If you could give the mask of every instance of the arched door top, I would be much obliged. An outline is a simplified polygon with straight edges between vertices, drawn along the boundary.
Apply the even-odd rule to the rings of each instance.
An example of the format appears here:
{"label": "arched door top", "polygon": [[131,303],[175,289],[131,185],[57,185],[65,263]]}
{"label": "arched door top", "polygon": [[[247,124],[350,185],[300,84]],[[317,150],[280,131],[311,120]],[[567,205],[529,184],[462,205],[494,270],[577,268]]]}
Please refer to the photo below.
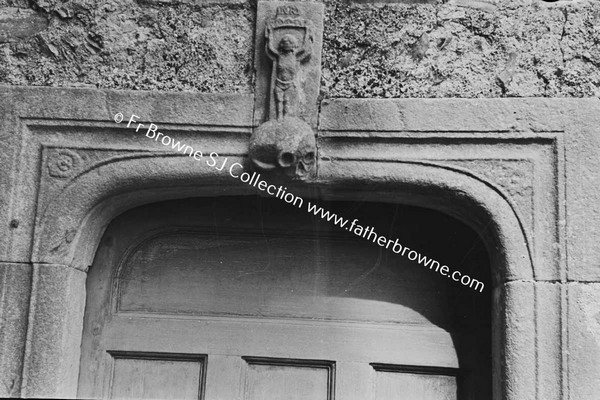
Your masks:
{"label": "arched door top", "polygon": [[[36,240],[33,258],[37,262],[71,265],[84,270],[91,264],[98,242],[105,228],[111,220],[122,212],[140,205],[163,200],[187,197],[262,193],[229,174],[226,168],[221,171],[190,159],[172,154],[138,153],[113,157],[93,165],[74,176],[57,194],[49,200],[38,216]],[[495,285],[510,280],[533,280],[533,258],[525,227],[516,206],[502,189],[479,176],[462,168],[429,162],[397,161],[341,161],[320,161],[318,181],[303,186],[291,187],[287,190],[306,200],[317,194],[329,198],[359,198],[365,200],[403,203],[428,207],[456,216],[478,231],[496,258],[491,264],[499,269],[493,271]],[[241,157],[228,157],[227,165],[244,162]]]}

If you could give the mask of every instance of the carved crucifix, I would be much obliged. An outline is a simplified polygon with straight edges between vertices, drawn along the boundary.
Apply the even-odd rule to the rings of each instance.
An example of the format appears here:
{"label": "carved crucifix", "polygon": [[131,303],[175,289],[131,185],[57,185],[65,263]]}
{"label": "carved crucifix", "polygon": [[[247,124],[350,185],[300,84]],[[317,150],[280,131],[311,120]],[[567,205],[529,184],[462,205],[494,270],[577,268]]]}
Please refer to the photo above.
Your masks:
{"label": "carved crucifix", "polygon": [[[314,37],[311,29],[308,24],[302,24],[300,20],[288,20],[286,25],[286,23],[276,19],[274,22],[267,24],[265,36],[266,40],[266,51],[269,57],[273,62],[274,84],[273,93],[276,104],[276,117],[279,121],[285,116],[296,116],[299,103],[299,96],[301,93],[298,80],[298,74],[302,63],[306,62],[310,57],[314,43]],[[274,36],[274,30],[278,27],[300,27],[306,32],[302,35],[301,44],[297,36],[291,33],[284,33],[279,40]],[[289,24],[294,22],[296,26]]]}

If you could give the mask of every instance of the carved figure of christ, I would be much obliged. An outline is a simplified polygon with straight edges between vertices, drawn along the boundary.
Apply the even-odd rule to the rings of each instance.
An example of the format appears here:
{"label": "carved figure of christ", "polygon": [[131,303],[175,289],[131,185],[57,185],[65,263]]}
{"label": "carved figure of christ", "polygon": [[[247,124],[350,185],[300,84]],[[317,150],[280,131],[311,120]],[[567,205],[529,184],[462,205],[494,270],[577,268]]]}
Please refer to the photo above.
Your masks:
{"label": "carved figure of christ", "polygon": [[275,86],[273,90],[276,104],[277,119],[281,120],[287,115],[292,116],[296,114],[299,100],[297,82],[298,73],[301,67],[301,63],[307,60],[310,56],[312,37],[309,32],[306,33],[301,48],[298,44],[298,40],[295,35],[289,34],[284,34],[275,47],[273,42],[270,28],[267,28],[266,34],[267,42],[267,54],[275,62]]}

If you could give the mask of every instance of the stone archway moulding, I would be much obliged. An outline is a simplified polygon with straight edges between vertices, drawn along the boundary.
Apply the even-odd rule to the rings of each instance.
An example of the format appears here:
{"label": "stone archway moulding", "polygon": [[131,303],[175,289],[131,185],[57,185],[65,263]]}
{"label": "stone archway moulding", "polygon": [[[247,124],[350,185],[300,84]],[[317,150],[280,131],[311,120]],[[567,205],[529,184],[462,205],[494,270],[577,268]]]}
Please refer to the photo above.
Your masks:
{"label": "stone archway moulding", "polygon": [[[539,308],[541,297],[555,296],[561,305],[562,289],[551,283],[563,281],[565,272],[561,245],[562,228],[558,223],[563,213],[563,125],[552,116],[559,104],[546,100],[435,100],[406,99],[402,100],[336,100],[322,102],[318,134],[319,168],[314,185],[322,196],[411,203],[438,209],[463,219],[486,237],[495,268],[494,305],[495,399],[560,399],[564,367],[555,357],[563,346],[564,309],[558,313]],[[1,241],[4,258],[33,265],[25,357],[13,360],[13,370],[22,368],[21,396],[75,396],[85,292],[85,273],[106,225],[124,210],[155,201],[185,197],[253,193],[249,187],[203,163],[178,154],[111,120],[115,113],[140,115],[140,122],[153,122],[170,135],[204,151],[242,160],[252,128],[253,96],[241,95],[158,94],[141,92],[7,88],[17,101],[2,128],[19,134],[8,143],[16,170],[10,178],[11,203],[1,205],[16,227]],[[552,352],[539,352],[541,346],[552,348]],[[552,318],[555,326],[540,322]],[[300,186],[296,193],[309,196]],[[22,204],[16,203],[19,198],[31,199]],[[27,215],[35,215],[35,222],[27,220]]]}
{"label": "stone archway moulding", "polygon": [[[97,164],[77,175],[56,193],[48,193],[51,199],[48,204],[42,204],[36,229],[32,263],[68,265],[85,271],[92,262],[98,243],[106,225],[122,212],[147,203],[176,198],[214,195],[218,187],[219,194],[252,194],[258,192],[229,176],[226,171],[218,171],[201,164],[196,169],[187,156],[164,153],[146,153],[112,157]],[[390,202],[400,202],[425,205],[454,214],[477,228],[483,229],[492,220],[494,227],[485,232],[499,239],[496,244],[507,270],[497,272],[497,284],[515,280],[529,281],[533,279],[532,254],[523,224],[514,205],[501,189],[464,171],[442,165],[410,162],[388,161],[377,163],[370,161],[338,163],[321,171],[328,176],[312,184],[326,193],[332,189],[348,188],[341,198],[355,197],[367,187],[377,187],[361,197]],[[227,154],[232,162],[243,163],[242,156]],[[70,148],[69,153],[78,156],[86,150]],[[355,176],[347,171],[364,170],[361,175]],[[419,196],[425,203],[414,201]],[[298,193],[303,193],[302,187],[297,187]]]}

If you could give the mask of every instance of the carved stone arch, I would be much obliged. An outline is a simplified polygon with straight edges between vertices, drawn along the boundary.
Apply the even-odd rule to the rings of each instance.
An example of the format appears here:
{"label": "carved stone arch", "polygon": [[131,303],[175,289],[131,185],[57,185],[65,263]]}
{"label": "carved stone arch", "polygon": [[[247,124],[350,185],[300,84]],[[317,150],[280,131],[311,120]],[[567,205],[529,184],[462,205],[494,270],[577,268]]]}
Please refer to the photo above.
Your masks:
{"label": "carved stone arch", "polygon": [[356,196],[357,190],[370,193],[370,197],[386,202],[398,202],[435,209],[453,216],[469,225],[481,235],[491,254],[498,255],[492,262],[494,286],[513,280],[532,281],[534,274],[534,259],[528,232],[524,226],[519,211],[504,190],[485,178],[463,168],[425,162],[399,161],[377,162],[354,161],[332,163],[329,168],[323,167],[329,163],[321,164],[320,175],[321,184],[326,192],[328,187],[335,187],[339,197],[342,187],[349,187],[344,197]]}
{"label": "carved stone arch", "polygon": [[[36,224],[37,228],[33,253],[34,262],[68,265],[85,271],[92,261],[99,241],[107,225],[118,215],[128,210],[145,204],[166,200],[197,196],[212,192],[218,185],[219,191],[235,194],[248,193],[250,188],[237,182],[224,171],[220,172],[207,166],[204,160],[200,162],[172,153],[132,153],[113,157],[92,166],[68,182],[45,206]],[[227,157],[231,160],[243,162],[240,157]]]}
{"label": "carved stone arch", "polygon": [[[37,224],[40,229],[36,232],[33,262],[69,265],[85,270],[90,264],[105,228],[113,218],[129,209],[145,204],[170,199],[214,194],[210,187],[217,184],[221,194],[249,194],[257,191],[229,175],[226,169],[220,172],[204,163],[167,153],[159,155],[146,153],[114,157],[88,168],[75,177],[44,207]],[[497,268],[493,273],[495,286],[511,280],[533,280],[533,258],[527,233],[515,206],[503,190],[487,180],[461,168],[421,162],[322,162],[319,179],[314,183],[323,194],[334,197],[333,192],[340,194],[340,188],[349,188],[343,197],[356,197],[358,193],[368,190],[367,199],[427,206],[457,217],[478,231],[497,257],[492,264]],[[243,159],[228,157],[230,163],[236,162],[243,163]]]}

